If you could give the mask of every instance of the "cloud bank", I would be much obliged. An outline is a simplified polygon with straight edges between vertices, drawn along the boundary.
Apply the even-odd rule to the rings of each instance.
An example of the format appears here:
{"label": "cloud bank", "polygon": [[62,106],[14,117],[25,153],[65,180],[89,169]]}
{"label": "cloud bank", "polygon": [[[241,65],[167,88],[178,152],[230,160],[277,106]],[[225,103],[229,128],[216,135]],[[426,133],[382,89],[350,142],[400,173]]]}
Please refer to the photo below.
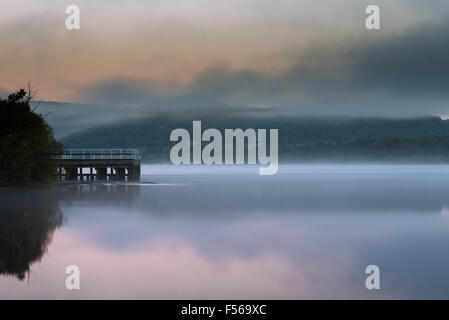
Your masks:
{"label": "cloud bank", "polygon": [[74,1],[80,6],[82,19],[81,30],[73,32],[64,29],[64,4],[54,0],[5,0],[0,11],[0,40],[4,45],[0,47],[0,87],[15,91],[30,79],[41,90],[38,99],[127,106],[148,105],[147,101],[161,97],[188,94],[206,95],[229,104],[260,106],[281,106],[305,114],[335,114],[388,115],[449,114],[447,101],[449,77],[449,44],[447,40],[449,5],[447,1],[431,0],[425,3],[414,0],[393,2],[380,0],[382,31],[367,31],[364,26],[364,8],[371,2],[351,0],[312,2],[308,1],[232,0],[222,3],[201,0],[166,2],[158,0],[147,1],[125,0],[91,2],[84,0]]}

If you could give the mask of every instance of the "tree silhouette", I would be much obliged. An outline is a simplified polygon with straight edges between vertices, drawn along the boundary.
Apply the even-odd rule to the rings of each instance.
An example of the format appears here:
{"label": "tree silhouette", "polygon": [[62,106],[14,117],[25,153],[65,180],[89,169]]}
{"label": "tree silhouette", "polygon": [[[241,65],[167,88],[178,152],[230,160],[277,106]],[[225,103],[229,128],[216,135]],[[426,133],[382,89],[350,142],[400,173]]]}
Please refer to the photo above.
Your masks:
{"label": "tree silhouette", "polygon": [[41,182],[48,183],[55,175],[57,166],[54,156],[62,152],[62,145],[54,139],[52,128],[48,125],[43,116],[34,112],[30,107],[30,102],[34,95],[29,85],[28,92],[23,89],[9,95],[7,99],[0,99],[0,184],[11,184],[37,182]]}

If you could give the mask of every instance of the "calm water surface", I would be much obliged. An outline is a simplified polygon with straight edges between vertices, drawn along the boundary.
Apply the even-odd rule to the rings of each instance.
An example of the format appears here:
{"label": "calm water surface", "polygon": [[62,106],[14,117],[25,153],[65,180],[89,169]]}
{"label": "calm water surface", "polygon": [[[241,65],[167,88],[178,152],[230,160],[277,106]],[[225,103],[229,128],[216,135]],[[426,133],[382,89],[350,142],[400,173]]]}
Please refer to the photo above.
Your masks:
{"label": "calm water surface", "polygon": [[[299,298],[449,298],[449,166],[353,165],[282,165],[276,176],[258,176],[258,167],[198,167],[144,166],[141,185],[86,185],[71,187],[0,189],[0,298],[52,298],[64,299],[95,298],[166,298],[173,299],[206,298],[294,299]],[[365,267],[371,264],[379,265],[381,273],[381,290],[368,291],[365,287]],[[81,268],[81,290],[69,290],[65,288],[66,266],[75,264]]]}

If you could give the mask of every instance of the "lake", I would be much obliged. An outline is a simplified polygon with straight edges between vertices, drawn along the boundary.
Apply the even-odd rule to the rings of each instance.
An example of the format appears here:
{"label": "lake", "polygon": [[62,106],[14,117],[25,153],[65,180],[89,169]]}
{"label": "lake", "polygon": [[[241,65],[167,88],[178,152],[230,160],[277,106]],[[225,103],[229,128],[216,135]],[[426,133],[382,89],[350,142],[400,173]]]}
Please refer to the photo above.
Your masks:
{"label": "lake", "polygon": [[[341,299],[346,298],[379,299],[449,298],[449,166],[443,165],[281,165],[275,176],[259,176],[257,166],[195,166],[143,165],[141,183],[119,184],[103,184],[56,187],[2,188],[0,194],[0,299],[104,299],[108,298],[141,299]],[[368,290],[365,286],[365,267],[376,264],[380,270],[380,290]],[[68,290],[65,285],[68,265],[77,265],[80,270],[80,290]]]}

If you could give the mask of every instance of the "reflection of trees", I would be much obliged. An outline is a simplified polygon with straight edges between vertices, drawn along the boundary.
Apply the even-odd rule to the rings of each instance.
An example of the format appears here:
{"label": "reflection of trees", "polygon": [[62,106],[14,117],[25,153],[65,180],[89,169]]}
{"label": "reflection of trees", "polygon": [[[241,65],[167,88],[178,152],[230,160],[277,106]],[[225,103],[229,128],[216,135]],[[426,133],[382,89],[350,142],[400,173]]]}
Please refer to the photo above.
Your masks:
{"label": "reflection of trees", "polygon": [[0,275],[13,275],[22,281],[25,277],[25,274],[29,272],[31,264],[40,260],[46,251],[48,246],[51,242],[53,233],[57,227],[61,226],[63,221],[63,216],[57,200],[50,188],[28,189],[5,189],[0,190]]}

